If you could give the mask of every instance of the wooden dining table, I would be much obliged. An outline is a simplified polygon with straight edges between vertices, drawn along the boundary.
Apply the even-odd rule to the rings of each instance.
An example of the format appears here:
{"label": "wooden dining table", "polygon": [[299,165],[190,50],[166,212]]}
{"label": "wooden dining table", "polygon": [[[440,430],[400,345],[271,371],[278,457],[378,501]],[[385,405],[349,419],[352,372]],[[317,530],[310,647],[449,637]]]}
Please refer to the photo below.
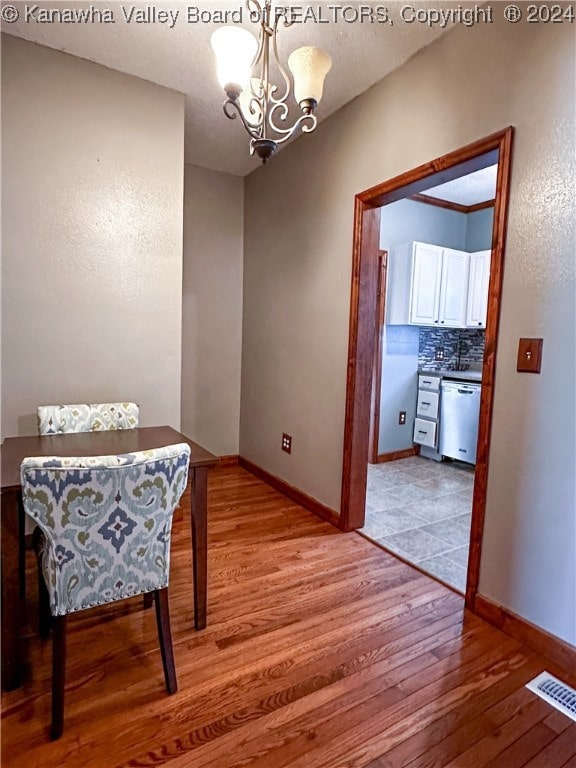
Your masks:
{"label": "wooden dining table", "polygon": [[21,685],[20,635],[23,613],[24,586],[22,582],[23,534],[24,519],[21,504],[20,464],[25,457],[65,456],[99,456],[131,453],[183,442],[188,444],[191,450],[188,488],[186,492],[191,494],[191,524],[193,561],[194,624],[198,631],[206,627],[207,599],[207,470],[218,462],[218,458],[168,425],[122,430],[5,438],[1,448],[1,572],[2,624],[1,631],[2,653],[2,688],[9,691]]}

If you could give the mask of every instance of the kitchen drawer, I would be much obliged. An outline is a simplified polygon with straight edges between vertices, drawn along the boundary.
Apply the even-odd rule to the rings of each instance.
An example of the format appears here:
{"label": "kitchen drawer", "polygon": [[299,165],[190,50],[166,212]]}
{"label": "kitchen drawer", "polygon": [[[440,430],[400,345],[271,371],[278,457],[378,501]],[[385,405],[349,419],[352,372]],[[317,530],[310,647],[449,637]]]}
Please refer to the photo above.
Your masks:
{"label": "kitchen drawer", "polygon": [[432,421],[428,421],[418,418],[415,419],[414,434],[413,442],[426,446],[434,448],[436,445],[436,435],[437,423]]}
{"label": "kitchen drawer", "polygon": [[429,418],[436,419],[438,415],[439,394],[431,391],[427,391],[419,390],[417,404],[417,416],[423,416]]}
{"label": "kitchen drawer", "polygon": [[441,377],[437,376],[431,375],[420,374],[418,378],[418,389],[432,390],[439,391]]}

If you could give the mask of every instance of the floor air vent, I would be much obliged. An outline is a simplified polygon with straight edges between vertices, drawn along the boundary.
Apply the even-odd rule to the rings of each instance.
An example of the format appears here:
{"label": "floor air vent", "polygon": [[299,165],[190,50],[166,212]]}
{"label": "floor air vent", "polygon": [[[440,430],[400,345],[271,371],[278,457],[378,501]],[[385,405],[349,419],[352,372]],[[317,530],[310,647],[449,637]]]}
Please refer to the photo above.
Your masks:
{"label": "floor air vent", "polygon": [[547,672],[543,672],[525,686],[554,707],[565,714],[576,722],[576,691],[559,680]]}

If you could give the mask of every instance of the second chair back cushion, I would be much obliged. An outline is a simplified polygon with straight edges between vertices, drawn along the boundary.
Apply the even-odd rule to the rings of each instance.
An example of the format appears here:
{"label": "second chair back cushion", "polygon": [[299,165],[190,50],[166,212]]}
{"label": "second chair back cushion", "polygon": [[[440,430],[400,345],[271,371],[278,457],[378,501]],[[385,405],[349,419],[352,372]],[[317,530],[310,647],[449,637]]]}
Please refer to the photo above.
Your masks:
{"label": "second chair back cushion", "polygon": [[73,432],[104,431],[122,429],[132,429],[139,426],[139,407],[135,402],[117,403],[78,404],[60,405],[48,405],[38,407],[38,424],[39,434],[59,434]]}
{"label": "second chair back cushion", "polygon": [[42,530],[45,540],[42,563],[53,615],[61,615],[168,586],[172,515],[187,484],[190,447],[184,443],[126,455],[94,457],[42,457],[25,459],[20,467],[24,508]]}

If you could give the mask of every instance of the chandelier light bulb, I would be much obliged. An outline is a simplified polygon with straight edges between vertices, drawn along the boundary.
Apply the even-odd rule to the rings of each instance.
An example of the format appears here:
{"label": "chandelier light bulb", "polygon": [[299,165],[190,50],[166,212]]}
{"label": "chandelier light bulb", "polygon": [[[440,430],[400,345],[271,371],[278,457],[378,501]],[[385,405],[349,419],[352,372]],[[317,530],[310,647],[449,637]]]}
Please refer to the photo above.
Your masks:
{"label": "chandelier light bulb", "polygon": [[257,40],[249,31],[241,27],[223,27],[214,32],[211,38],[211,46],[216,56],[217,66],[217,77],[221,86],[228,92],[230,86],[235,86],[232,90],[238,93],[249,84],[252,63],[258,48]]}
{"label": "chandelier light bulb", "polygon": [[324,80],[332,65],[332,60],[329,54],[320,48],[313,46],[306,46],[298,49],[291,54],[288,59],[288,65],[293,75],[294,87],[294,98],[299,104],[313,102],[312,109],[320,102],[323,92]]}

